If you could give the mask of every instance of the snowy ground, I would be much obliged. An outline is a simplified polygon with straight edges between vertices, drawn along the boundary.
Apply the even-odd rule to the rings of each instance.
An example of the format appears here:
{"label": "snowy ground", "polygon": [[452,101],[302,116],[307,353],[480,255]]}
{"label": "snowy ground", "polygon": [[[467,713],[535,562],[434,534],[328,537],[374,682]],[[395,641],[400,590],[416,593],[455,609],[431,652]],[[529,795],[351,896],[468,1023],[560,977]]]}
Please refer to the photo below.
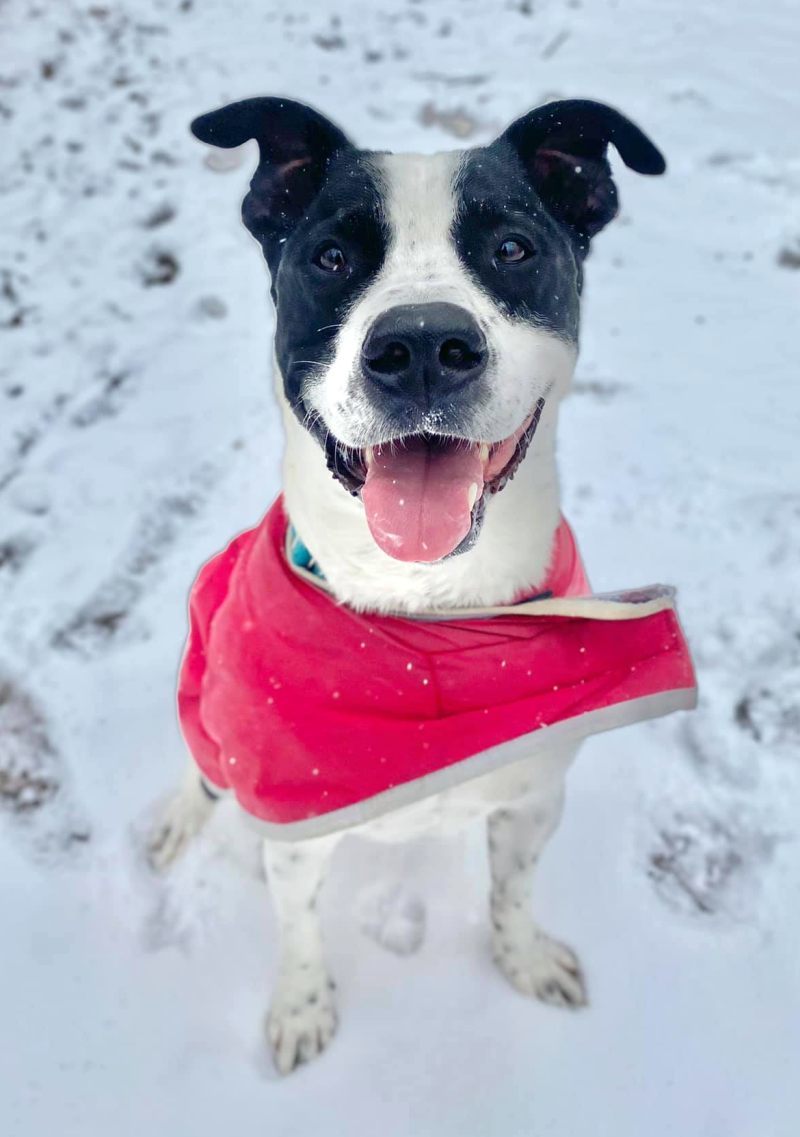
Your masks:
{"label": "snowy ground", "polygon": [[[796,327],[800,289],[799,18],[794,0],[769,0],[749,17],[724,0],[438,2],[273,0],[0,0],[3,235],[0,239],[0,824],[2,909],[0,1132],[14,1137],[232,1133],[538,1137],[788,1137],[797,1133],[800,1038],[800,857],[796,822],[800,792],[800,457]],[[154,802],[178,775],[183,757],[171,702],[188,586],[200,561],[261,512],[276,490],[280,437],[270,392],[266,270],[236,216],[248,169],[212,170],[185,128],[190,117],[227,99],[261,93],[284,93],[316,103],[366,145],[427,150],[486,140],[513,115],[552,95],[604,97],[643,123],[668,155],[671,176],[655,182],[620,173],[624,213],[591,258],[579,383],[562,421],[562,466],[567,504],[597,588],[675,581],[701,673],[702,705],[696,713],[590,742],[573,774],[568,815],[541,869],[538,904],[543,923],[580,949],[591,985],[591,1009],[575,1016],[526,1002],[503,984],[488,961],[482,833],[396,852],[343,848],[326,899],[331,960],[340,986],[343,1026],[328,1056],[283,1082],[270,1070],[260,1028],[275,959],[275,930],[254,844],[224,811],[168,882],[153,880],[140,861],[141,837]],[[390,956],[357,930],[365,888],[401,876],[428,900],[428,938],[415,956]]]}

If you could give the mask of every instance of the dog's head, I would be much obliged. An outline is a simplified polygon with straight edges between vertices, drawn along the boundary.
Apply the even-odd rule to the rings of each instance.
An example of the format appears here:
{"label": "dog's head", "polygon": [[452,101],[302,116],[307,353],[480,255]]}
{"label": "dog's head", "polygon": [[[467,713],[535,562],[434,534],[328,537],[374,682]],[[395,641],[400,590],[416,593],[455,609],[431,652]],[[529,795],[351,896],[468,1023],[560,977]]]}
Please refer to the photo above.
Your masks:
{"label": "dog's head", "polygon": [[276,349],[286,399],[299,420],[315,436],[344,492],[360,494],[374,540],[388,554],[403,561],[432,562],[469,547],[478,536],[488,496],[501,491],[525,456],[546,401],[560,398],[568,387],[576,357],[583,262],[591,240],[617,213],[617,195],[606,153],[611,142],[627,166],[643,174],[662,174],[666,163],[652,142],[620,112],[592,101],[552,102],[516,120],[491,146],[426,156],[364,151],[355,147],[335,124],[307,106],[279,98],[255,98],[198,117],[191,129],[201,141],[226,148],[257,139],[261,156],[243,205],[244,222],[261,244],[270,269],[277,316]]}

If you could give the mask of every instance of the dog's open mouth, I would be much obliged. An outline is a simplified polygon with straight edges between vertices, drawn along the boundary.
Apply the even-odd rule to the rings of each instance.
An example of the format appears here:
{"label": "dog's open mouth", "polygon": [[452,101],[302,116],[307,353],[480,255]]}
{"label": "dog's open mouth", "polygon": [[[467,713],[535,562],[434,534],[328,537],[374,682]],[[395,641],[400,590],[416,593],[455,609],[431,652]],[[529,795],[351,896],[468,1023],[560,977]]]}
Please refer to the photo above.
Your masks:
{"label": "dog's open mouth", "polygon": [[395,559],[410,562],[434,562],[469,547],[480,529],[487,494],[498,493],[508,483],[523,459],[537,427],[545,402],[540,398],[534,410],[516,431],[500,442],[488,443],[424,433],[410,435],[354,453],[328,435],[326,450],[330,469],[349,491],[360,494],[372,536],[382,550]]}

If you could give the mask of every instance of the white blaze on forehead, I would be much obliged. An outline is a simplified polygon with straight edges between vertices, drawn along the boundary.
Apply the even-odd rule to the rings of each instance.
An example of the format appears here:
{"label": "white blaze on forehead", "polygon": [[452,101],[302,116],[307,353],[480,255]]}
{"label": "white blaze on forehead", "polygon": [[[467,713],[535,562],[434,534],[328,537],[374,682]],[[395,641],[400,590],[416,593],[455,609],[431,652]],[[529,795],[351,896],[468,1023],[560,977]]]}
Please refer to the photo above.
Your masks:
{"label": "white blaze on forehead", "polygon": [[378,164],[384,179],[385,210],[390,236],[386,259],[372,292],[379,303],[406,303],[430,300],[476,299],[475,289],[458,257],[453,243],[452,231],[457,209],[454,183],[461,157],[458,152],[431,155],[381,155]]}

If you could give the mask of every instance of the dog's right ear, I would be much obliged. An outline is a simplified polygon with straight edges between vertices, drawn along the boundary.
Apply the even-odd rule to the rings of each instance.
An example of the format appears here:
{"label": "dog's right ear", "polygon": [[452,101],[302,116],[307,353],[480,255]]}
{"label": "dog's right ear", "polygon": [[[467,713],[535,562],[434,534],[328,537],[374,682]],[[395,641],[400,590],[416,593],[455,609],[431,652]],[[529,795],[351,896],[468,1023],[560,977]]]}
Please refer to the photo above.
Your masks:
{"label": "dog's right ear", "polygon": [[242,217],[247,227],[259,240],[287,234],[305,212],[320,189],[328,164],[335,153],[352,145],[342,131],[326,118],[308,106],[288,99],[264,97],[240,101],[200,116],[191,123],[191,131],[200,141],[223,148],[233,148],[251,139],[258,141],[260,158],[242,207]]}

